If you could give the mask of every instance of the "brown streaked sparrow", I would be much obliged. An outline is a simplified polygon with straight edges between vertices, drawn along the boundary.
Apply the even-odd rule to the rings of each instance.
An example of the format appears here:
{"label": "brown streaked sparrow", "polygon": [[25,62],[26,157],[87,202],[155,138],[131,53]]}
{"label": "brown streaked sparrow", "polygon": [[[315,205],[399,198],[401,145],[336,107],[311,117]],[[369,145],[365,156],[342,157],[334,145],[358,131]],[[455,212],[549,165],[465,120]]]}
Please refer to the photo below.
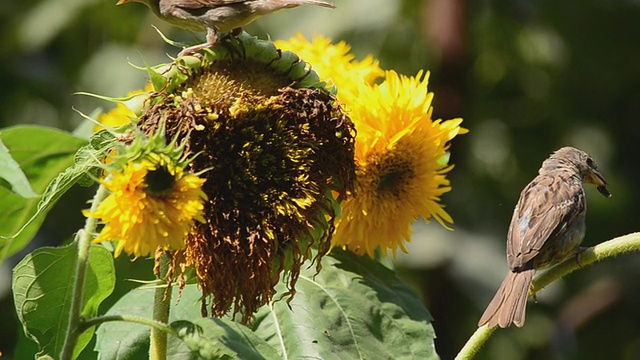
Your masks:
{"label": "brown streaked sparrow", "polygon": [[512,323],[519,327],[523,327],[529,287],[532,281],[535,270],[560,262],[577,253],[585,233],[585,223],[586,203],[583,183],[594,184],[603,196],[610,197],[606,182],[593,159],[587,153],[572,147],[563,147],[555,152],[543,162],[538,175],[524,188],[515,207],[507,237],[507,260],[510,270],[497,292],[480,319],[478,325],[507,327]]}

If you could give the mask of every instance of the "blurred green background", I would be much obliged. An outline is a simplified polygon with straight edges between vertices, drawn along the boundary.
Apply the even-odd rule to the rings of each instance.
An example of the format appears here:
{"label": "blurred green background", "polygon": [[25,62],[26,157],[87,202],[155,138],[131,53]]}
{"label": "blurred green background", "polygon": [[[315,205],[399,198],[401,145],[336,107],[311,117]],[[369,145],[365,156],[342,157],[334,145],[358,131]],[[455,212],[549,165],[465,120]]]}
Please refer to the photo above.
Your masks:
{"label": "blurred green background", "polygon": [[[637,230],[640,175],[636,160],[640,149],[640,0],[527,1],[392,0],[335,0],[336,10],[305,7],[283,11],[260,20],[246,28],[251,34],[275,39],[288,38],[300,31],[309,37],[315,33],[349,42],[358,58],[370,53],[381,59],[381,67],[412,75],[422,68],[431,70],[431,90],[435,92],[435,117],[447,119],[461,116],[471,132],[454,140],[452,149],[452,190],[443,199],[455,222],[455,232],[448,232],[435,223],[417,222],[408,255],[397,256],[398,271],[421,295],[435,318],[436,348],[443,359],[452,359],[476,328],[476,322],[507,271],[504,242],[513,207],[522,188],[534,177],[542,160],[560,146],[572,145],[592,153],[610,184],[612,199],[602,198],[592,187],[587,190],[588,205],[586,246]],[[193,35],[160,22],[142,4],[115,5],[116,0],[25,0],[0,2],[0,126],[39,124],[71,130],[82,121],[74,108],[86,113],[111,104],[72,94],[80,90],[116,97],[143,86],[147,75],[128,64],[165,62],[167,53],[175,55],[178,50],[165,45],[151,25],[176,40],[191,41]],[[622,256],[585,269],[540,292],[537,303],[529,302],[526,327],[497,331],[482,350],[479,359],[640,359],[640,254]],[[78,188],[55,207],[37,239],[38,246],[56,244],[68,239],[82,224],[81,211],[92,192]],[[19,330],[10,295],[10,272],[23,253],[8,261],[0,271],[0,350],[6,358],[25,358],[13,353]]]}

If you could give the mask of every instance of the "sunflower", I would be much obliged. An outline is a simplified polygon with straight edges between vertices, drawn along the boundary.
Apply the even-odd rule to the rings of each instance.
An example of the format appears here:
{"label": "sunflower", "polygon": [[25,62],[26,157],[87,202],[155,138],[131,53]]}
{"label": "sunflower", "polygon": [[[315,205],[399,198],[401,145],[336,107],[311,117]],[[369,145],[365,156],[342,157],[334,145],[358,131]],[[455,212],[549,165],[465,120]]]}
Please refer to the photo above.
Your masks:
{"label": "sunflower", "polygon": [[111,240],[117,241],[115,256],[119,256],[123,250],[127,253],[136,257],[153,255],[158,248],[164,250],[175,250],[184,249],[185,239],[195,220],[202,221],[203,203],[206,197],[201,188],[205,180],[193,175],[186,175],[182,168],[173,165],[160,156],[153,160],[147,159],[135,162],[129,162],[122,171],[115,171],[101,183],[112,193],[98,206],[95,212],[84,214],[99,219],[106,224],[93,243]]}
{"label": "sunflower", "polygon": [[333,239],[335,246],[342,246],[358,254],[367,254],[372,257],[379,246],[385,255],[389,249],[395,255],[398,248],[405,252],[404,242],[410,240],[412,223],[420,216],[427,221],[432,218],[447,228],[454,222],[441,204],[441,195],[451,190],[450,183],[445,174],[453,168],[441,160],[446,158],[450,142],[456,135],[466,133],[466,129],[459,127],[463,119],[441,120],[432,120],[432,105],[433,93],[428,92],[428,74],[419,73],[414,77],[402,76],[393,71],[386,71],[384,82],[379,85],[363,85],[358,88],[359,97],[348,104],[351,110],[350,114],[358,132],[356,143],[356,157],[359,167],[357,172],[356,191],[342,203],[343,211],[342,217],[338,219],[336,233]]}

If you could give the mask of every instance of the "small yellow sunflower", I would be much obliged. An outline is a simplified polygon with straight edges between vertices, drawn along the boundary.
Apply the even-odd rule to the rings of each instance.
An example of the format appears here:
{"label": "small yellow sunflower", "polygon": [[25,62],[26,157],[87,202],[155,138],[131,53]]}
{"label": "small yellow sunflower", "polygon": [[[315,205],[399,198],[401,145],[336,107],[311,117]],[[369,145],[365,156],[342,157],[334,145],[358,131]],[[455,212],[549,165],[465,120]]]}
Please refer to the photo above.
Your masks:
{"label": "small yellow sunflower", "polygon": [[393,71],[386,71],[384,82],[380,85],[360,86],[359,99],[355,99],[348,105],[351,110],[350,114],[358,132],[356,140],[356,159],[359,165],[355,193],[342,203],[343,215],[338,220],[333,244],[344,247],[360,255],[365,253],[372,257],[379,246],[385,255],[389,249],[395,255],[398,248],[405,252],[404,241],[410,241],[411,225],[419,216],[428,221],[432,217],[448,229],[453,220],[440,203],[441,195],[451,190],[450,183],[445,175],[454,166],[443,164],[442,159],[446,157],[449,143],[456,135],[466,133],[466,129],[459,127],[463,119],[431,120],[433,93],[427,92],[428,78],[421,71],[414,77],[400,76]]}
{"label": "small yellow sunflower", "polygon": [[156,249],[171,250],[183,249],[185,245],[184,240],[195,220],[202,221],[203,203],[206,197],[201,188],[205,180],[193,175],[185,175],[182,168],[169,165],[164,160],[158,163],[147,160],[137,162],[129,162],[123,172],[116,171],[102,183],[111,193],[98,207],[94,213],[85,214],[99,219],[106,224],[93,243],[98,243],[103,241],[114,240],[118,242],[115,251],[116,258],[122,251],[135,256],[148,256],[154,254]]}

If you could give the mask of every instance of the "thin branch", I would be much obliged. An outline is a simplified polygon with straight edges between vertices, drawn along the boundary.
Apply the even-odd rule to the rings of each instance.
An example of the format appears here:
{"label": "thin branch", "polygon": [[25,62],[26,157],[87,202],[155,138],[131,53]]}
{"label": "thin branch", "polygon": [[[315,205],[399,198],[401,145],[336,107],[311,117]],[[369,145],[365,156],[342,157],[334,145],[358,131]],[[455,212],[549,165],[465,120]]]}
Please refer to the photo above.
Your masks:
{"label": "thin branch", "polygon": [[[593,247],[587,248],[576,257],[571,257],[541,273],[537,275],[532,284],[529,294],[530,297],[543,288],[555,281],[578,269],[602,260],[626,253],[640,251],[640,233],[631,233],[599,244]],[[471,359],[473,358],[495,330],[495,328],[489,328],[485,325],[477,329],[460,351],[456,357],[456,360]]]}
{"label": "thin branch", "polygon": [[151,328],[159,330],[168,333],[175,334],[175,331],[171,327],[164,323],[149,319],[136,316],[126,315],[108,315],[106,316],[101,316],[88,319],[84,320],[80,325],[80,330],[83,331],[93,326],[96,326],[106,322],[121,321],[141,324],[150,326]]}

